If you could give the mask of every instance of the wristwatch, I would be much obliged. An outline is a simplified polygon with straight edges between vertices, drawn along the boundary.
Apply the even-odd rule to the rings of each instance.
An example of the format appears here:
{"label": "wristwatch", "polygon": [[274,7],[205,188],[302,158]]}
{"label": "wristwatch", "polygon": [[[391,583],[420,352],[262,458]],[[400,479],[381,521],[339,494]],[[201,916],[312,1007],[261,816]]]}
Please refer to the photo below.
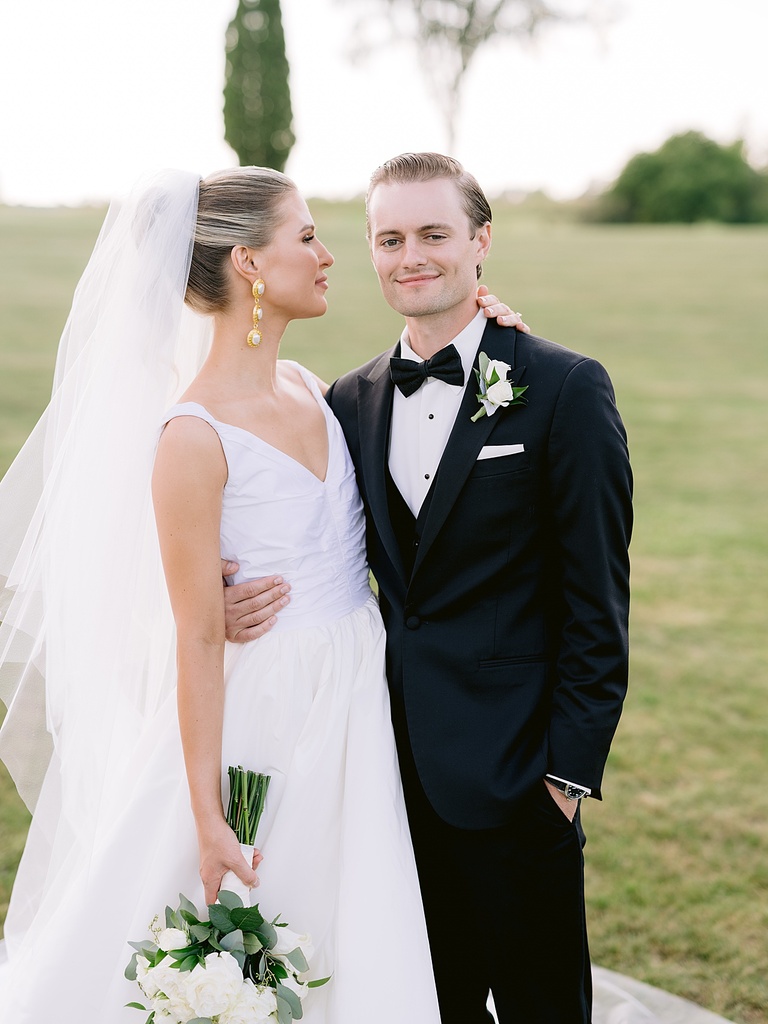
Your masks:
{"label": "wristwatch", "polygon": [[575,784],[558,779],[548,775],[546,781],[565,796],[566,800],[571,801],[578,801],[590,795],[591,791],[589,788],[582,787]]}

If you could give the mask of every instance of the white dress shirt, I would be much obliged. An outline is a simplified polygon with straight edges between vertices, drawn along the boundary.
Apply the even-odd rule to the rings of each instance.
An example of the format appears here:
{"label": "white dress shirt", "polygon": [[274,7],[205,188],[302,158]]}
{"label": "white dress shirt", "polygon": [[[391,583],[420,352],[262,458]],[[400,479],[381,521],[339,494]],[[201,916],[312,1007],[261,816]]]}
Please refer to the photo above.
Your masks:
{"label": "white dress shirt", "polygon": [[[480,309],[476,316],[452,342],[459,353],[464,373],[464,386],[452,385],[430,376],[415,393],[406,398],[396,387],[394,393],[389,456],[389,467],[393,480],[413,514],[417,516],[436,473],[458,413],[466,384],[472,374],[472,368],[486,324],[484,312]],[[401,357],[421,362],[422,358],[410,348],[406,327],[401,336]]]}

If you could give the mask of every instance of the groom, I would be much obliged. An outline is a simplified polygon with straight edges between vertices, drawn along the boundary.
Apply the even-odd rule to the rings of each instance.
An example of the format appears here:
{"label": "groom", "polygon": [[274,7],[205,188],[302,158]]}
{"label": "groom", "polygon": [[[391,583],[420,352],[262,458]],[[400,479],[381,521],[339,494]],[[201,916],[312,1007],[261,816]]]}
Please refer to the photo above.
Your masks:
{"label": "groom", "polygon": [[[486,1024],[488,992],[493,995],[500,1024],[588,1024],[591,1012],[591,984],[584,909],[581,798],[600,798],[601,777],[627,685],[628,547],[631,525],[631,477],[624,431],[608,376],[597,362],[546,341],[500,327],[476,309],[476,282],[491,244],[491,210],[476,180],[451,158],[425,152],[394,157],[374,173],[366,200],[372,260],[385,298],[406,320],[396,347],[332,384],[327,398],[344,429],[366,508],[370,565],[378,583],[387,636],[387,668],[404,789],[425,906],[443,1024]],[[477,376],[481,355],[495,362],[500,384],[480,403]]]}

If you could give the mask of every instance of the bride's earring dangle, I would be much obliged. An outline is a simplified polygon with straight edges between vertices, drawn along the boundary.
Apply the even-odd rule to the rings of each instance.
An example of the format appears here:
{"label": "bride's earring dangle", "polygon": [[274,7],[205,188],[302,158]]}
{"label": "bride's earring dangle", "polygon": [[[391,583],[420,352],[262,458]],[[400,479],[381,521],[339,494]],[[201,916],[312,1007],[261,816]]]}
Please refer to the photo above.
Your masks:
{"label": "bride's earring dangle", "polygon": [[250,347],[257,348],[263,339],[259,327],[263,312],[261,307],[260,300],[265,290],[265,282],[260,278],[253,283],[252,292],[254,300],[253,317],[253,328],[248,335],[247,339],[247,343]]}

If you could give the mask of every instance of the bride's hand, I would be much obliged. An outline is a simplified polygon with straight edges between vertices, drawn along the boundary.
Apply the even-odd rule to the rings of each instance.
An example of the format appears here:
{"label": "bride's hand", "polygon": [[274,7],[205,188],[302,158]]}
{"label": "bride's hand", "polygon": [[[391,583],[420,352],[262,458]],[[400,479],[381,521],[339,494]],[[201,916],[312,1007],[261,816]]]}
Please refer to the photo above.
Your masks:
{"label": "bride's hand", "polygon": [[264,858],[259,851],[255,849],[251,869],[249,869],[236,836],[224,819],[214,824],[199,828],[200,866],[200,876],[204,886],[206,906],[214,903],[218,895],[222,879],[227,871],[232,870],[244,884],[250,888],[255,888],[260,884],[255,870]]}
{"label": "bride's hand", "polygon": [[484,285],[480,285],[477,290],[477,302],[488,318],[496,318],[497,322],[502,326],[515,327],[525,333],[530,333],[530,328],[523,321],[520,313],[512,310],[494,295],[490,294],[488,288]]}

